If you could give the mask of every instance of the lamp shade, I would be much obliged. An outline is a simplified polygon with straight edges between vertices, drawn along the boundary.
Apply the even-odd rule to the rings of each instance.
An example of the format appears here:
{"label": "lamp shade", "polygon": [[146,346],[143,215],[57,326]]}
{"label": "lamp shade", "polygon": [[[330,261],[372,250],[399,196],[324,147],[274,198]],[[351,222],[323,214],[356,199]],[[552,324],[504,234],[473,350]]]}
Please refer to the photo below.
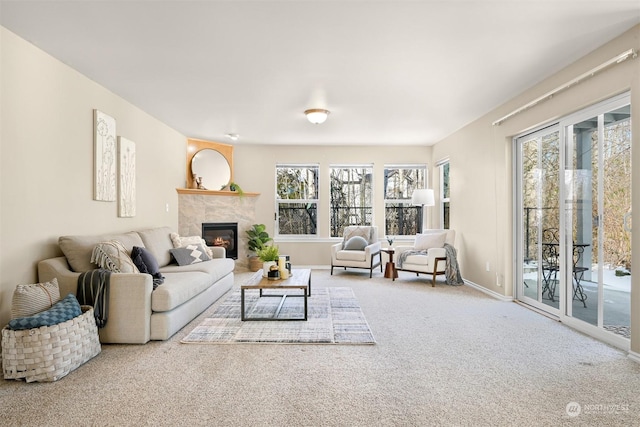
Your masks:
{"label": "lamp shade", "polygon": [[316,124],[320,124],[325,122],[330,112],[324,109],[309,109],[304,112],[307,118],[311,123]]}
{"label": "lamp shade", "polygon": [[429,206],[434,206],[435,204],[434,193],[433,189],[415,189],[412,195],[412,205]]}

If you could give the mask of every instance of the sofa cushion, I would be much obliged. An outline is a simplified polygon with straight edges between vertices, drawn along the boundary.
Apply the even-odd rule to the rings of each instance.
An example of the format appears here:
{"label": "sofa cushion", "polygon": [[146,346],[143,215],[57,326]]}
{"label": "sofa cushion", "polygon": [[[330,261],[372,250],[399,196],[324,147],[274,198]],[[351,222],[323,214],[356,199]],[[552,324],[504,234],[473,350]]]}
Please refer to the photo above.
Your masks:
{"label": "sofa cushion", "polygon": [[60,300],[59,286],[56,278],[53,278],[51,281],[42,283],[32,284],[18,285],[14,291],[12,296],[11,315],[12,319],[31,316],[39,312],[49,309]]}
{"label": "sofa cushion", "polygon": [[158,286],[164,282],[164,276],[160,273],[158,264],[155,258],[151,252],[145,248],[136,246],[133,246],[131,257],[138,270],[142,273],[149,274],[153,277],[153,289],[155,290]]}
{"label": "sofa cushion", "polygon": [[158,228],[147,229],[138,231],[146,249],[150,251],[158,262],[159,267],[167,265],[172,261],[170,252],[169,251],[174,248],[170,235],[173,231],[168,227],[156,227]]}
{"label": "sofa cushion", "polygon": [[346,242],[344,246],[344,250],[351,250],[364,251],[365,247],[368,245],[368,241],[364,238],[360,236],[353,236]]}
{"label": "sofa cushion", "polygon": [[70,320],[82,314],[81,308],[76,298],[73,294],[68,294],[65,298],[55,304],[49,309],[28,317],[22,317],[10,320],[8,325],[10,329],[19,330],[38,328],[44,326],[50,326]]}
{"label": "sofa cushion", "polygon": [[112,241],[98,243],[93,249],[91,261],[101,268],[117,273],[139,273],[138,269],[129,255],[126,248],[118,240],[110,240]]}
{"label": "sofa cushion", "polygon": [[432,234],[417,234],[415,241],[415,250],[427,250],[433,248],[440,248],[444,247],[446,237],[446,233],[442,233]]}
{"label": "sofa cushion", "polygon": [[339,250],[336,255],[336,259],[340,260],[351,261],[366,261],[366,251],[357,251],[343,250]]}
{"label": "sofa cushion", "polygon": [[172,273],[163,273],[165,277],[165,281],[163,285],[154,290],[151,295],[151,307],[153,312],[162,312],[169,311],[188,301],[211,286],[214,281],[209,274],[198,271],[184,271]]}
{"label": "sofa cushion", "polygon": [[429,264],[429,258],[425,253],[424,255],[420,254],[416,254],[414,255],[408,255],[405,260],[403,264],[405,266],[408,264],[423,265],[425,266]]}
{"label": "sofa cushion", "polygon": [[139,234],[135,232],[129,232],[124,234],[102,235],[74,236],[61,236],[59,239],[59,245],[73,271],[78,272],[85,272],[97,268],[97,266],[91,262],[91,257],[94,247],[99,243],[104,241],[115,240],[120,241],[129,253],[134,246],[144,246]]}
{"label": "sofa cushion", "polygon": [[233,259],[225,258],[217,258],[212,260],[194,264],[182,266],[180,266],[173,264],[160,268],[160,273],[172,273],[190,271],[195,271],[209,274],[213,282],[217,281],[235,270],[235,262]]}

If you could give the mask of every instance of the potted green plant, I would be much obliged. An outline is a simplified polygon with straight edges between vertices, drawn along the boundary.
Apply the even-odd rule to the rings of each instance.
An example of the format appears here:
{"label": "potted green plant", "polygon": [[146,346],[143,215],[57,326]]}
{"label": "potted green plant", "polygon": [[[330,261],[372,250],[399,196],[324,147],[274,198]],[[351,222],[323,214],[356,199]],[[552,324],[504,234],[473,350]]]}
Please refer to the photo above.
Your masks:
{"label": "potted green plant", "polygon": [[235,182],[231,182],[230,181],[229,186],[230,191],[237,192],[240,197],[244,196],[244,192],[242,188],[236,183]]}
{"label": "potted green plant", "polygon": [[232,181],[227,184],[221,186],[220,191],[227,191],[235,192],[237,193],[239,197],[243,197],[245,193],[244,192],[242,188],[236,183]]}
{"label": "potted green plant", "polygon": [[249,267],[251,271],[258,271],[263,267],[261,261],[257,255],[257,251],[263,248],[268,242],[272,240],[268,233],[266,231],[266,226],[263,224],[253,224],[251,228],[246,231],[248,239],[248,250],[252,253],[248,255],[249,257]]}
{"label": "potted green plant", "polygon": [[259,258],[263,263],[263,277],[267,277],[267,273],[272,265],[276,265],[279,257],[279,250],[278,246],[274,245],[265,245],[256,251]]}

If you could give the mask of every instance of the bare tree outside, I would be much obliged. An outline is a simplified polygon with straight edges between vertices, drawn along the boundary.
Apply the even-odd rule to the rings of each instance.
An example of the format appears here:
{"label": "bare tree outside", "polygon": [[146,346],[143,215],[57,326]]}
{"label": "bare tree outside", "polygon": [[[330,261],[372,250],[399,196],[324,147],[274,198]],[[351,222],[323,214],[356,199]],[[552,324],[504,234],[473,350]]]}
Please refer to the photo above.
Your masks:
{"label": "bare tree outside", "polygon": [[318,203],[319,169],[317,165],[306,166],[302,165],[277,165],[276,170],[276,186],[278,210],[278,235],[317,235],[317,209]]}
{"label": "bare tree outside", "polygon": [[411,205],[411,199],[415,189],[425,188],[426,165],[415,165],[393,166],[385,166],[384,173],[385,222],[385,232],[386,236],[414,235],[419,232],[419,224],[421,216],[421,207]]}
{"label": "bare tree outside", "polygon": [[352,225],[372,225],[372,182],[373,168],[370,166],[361,167],[357,166],[349,167],[346,166],[342,167],[332,167],[330,170],[330,183],[331,205],[330,211],[331,229],[331,237],[341,237],[345,227]]}
{"label": "bare tree outside", "polygon": [[[577,135],[587,134],[591,142],[571,158],[574,186],[583,185],[590,193],[585,203],[577,198],[572,209],[573,241],[587,240],[592,246],[592,262],[598,263],[598,249],[597,228],[601,226],[603,235],[603,261],[609,268],[624,267],[631,270],[631,244],[630,233],[624,229],[622,219],[630,215],[631,201],[631,121],[628,114],[621,120],[614,120],[618,117],[611,113],[609,120],[605,125],[603,151],[599,151],[597,128],[582,128],[574,131],[574,145],[579,143]],[[560,198],[559,185],[560,181],[559,136],[557,132],[524,142],[522,149],[522,158],[523,184],[522,188],[525,250],[524,259],[535,259],[536,254],[539,230],[559,229],[559,204]],[[597,201],[598,197],[597,177],[599,172],[600,160],[602,160],[604,189],[602,193],[603,201],[603,212],[599,214]],[[591,236],[584,235],[582,224],[583,209],[589,209],[594,230],[586,230]],[[588,120],[579,125],[588,126]]]}

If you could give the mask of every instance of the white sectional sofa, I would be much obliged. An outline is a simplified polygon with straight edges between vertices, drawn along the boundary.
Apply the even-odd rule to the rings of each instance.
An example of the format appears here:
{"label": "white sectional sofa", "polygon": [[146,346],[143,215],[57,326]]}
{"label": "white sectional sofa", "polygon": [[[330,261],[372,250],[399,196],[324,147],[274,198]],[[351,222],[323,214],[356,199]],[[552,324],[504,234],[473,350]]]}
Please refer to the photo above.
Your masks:
{"label": "white sectional sofa", "polygon": [[174,248],[170,235],[172,231],[168,226],[119,234],[84,236],[63,236],[59,238],[59,244],[64,256],[41,261],[38,265],[39,281],[44,282],[57,278],[60,288],[60,295],[76,294],[79,273],[98,268],[90,261],[95,244],[116,239],[130,252],[134,246],[144,247],[153,254],[166,280],[153,291],[152,275],[140,273],[112,273],[110,277],[110,289],[107,325],[99,330],[101,343],[145,343],[151,340],[166,340],[187,324],[233,287],[235,262],[225,257],[224,248],[212,247],[214,259],[190,265],[179,266],[172,262],[170,250]]}

